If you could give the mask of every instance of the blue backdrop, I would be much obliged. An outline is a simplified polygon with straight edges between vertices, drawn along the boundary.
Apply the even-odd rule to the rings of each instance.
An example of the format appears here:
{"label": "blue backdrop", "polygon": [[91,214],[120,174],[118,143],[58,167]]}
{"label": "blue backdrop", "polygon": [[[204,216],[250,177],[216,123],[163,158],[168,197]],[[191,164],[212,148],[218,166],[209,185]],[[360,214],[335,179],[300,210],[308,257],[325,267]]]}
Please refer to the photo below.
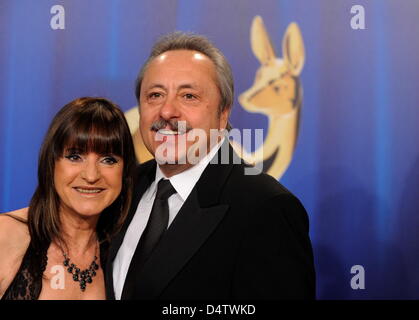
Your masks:
{"label": "blue backdrop", "polygon": [[[104,96],[118,103],[124,111],[136,105],[134,94],[134,80],[156,36],[175,30],[191,31],[207,35],[225,54],[233,68],[237,95],[250,87],[259,64],[250,48],[249,35],[252,19],[257,15],[262,16],[273,43],[279,53],[284,32],[290,22],[297,21],[304,39],[306,58],[301,77],[304,94],[299,135],[293,160],[280,181],[299,197],[309,213],[316,264],[319,299],[334,299],[419,298],[419,214],[419,144],[415,141],[419,134],[419,53],[418,25],[419,17],[419,2],[415,0],[315,0],[203,0],[199,1],[173,0],[18,0],[0,0],[0,213],[27,206],[36,185],[37,157],[41,142],[52,117],[64,104],[79,96]],[[245,112],[236,99],[232,119],[233,126],[240,128],[267,128],[267,119],[264,115]],[[365,270],[365,289],[352,290],[350,282],[353,275],[350,271],[353,265],[362,265]],[[351,29],[351,7],[360,4],[365,8],[365,29]],[[55,4],[65,8],[65,29],[54,30],[49,23],[54,16],[50,11]]]}

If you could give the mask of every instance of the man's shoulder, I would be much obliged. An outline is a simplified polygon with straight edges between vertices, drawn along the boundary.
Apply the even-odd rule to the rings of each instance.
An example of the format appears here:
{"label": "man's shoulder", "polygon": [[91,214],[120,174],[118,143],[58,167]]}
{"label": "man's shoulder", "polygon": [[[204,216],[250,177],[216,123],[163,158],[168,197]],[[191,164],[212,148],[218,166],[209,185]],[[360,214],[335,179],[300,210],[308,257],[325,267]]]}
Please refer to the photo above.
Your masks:
{"label": "man's shoulder", "polygon": [[246,208],[244,211],[251,213],[251,216],[260,219],[266,219],[266,221],[273,221],[279,216],[277,213],[281,212],[283,217],[288,220],[292,220],[291,224],[295,224],[308,226],[307,213],[299,198],[284,186],[275,178],[265,173],[261,173],[256,175],[247,175],[243,174],[243,169],[237,166],[232,172],[228,180],[226,187],[223,192],[223,196],[226,201],[232,204],[236,205],[240,208]]}
{"label": "man's shoulder", "polygon": [[281,195],[292,195],[292,193],[275,178],[263,172],[256,174],[247,174],[246,171],[247,166],[243,165],[235,165],[228,180],[228,186],[245,192],[246,190],[255,196],[260,196],[264,198],[270,198]]}

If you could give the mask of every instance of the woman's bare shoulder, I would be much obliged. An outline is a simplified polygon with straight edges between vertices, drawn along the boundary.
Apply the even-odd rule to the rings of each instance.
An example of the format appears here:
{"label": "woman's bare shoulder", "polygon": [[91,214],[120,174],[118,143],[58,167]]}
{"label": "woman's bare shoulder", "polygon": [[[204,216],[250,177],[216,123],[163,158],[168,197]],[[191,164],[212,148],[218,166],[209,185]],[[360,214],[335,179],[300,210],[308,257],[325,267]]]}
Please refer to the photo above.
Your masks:
{"label": "woman's bare shoulder", "polygon": [[15,244],[23,242],[23,246],[27,242],[29,238],[29,234],[27,224],[28,208],[25,208],[5,213],[0,215],[0,248],[9,243],[13,243]]}
{"label": "woman's bare shoulder", "polygon": [[0,217],[5,216],[3,217],[8,217],[20,219],[20,220],[22,219],[26,221],[28,216],[28,207],[20,209],[17,210],[4,213],[4,215],[0,214]]}

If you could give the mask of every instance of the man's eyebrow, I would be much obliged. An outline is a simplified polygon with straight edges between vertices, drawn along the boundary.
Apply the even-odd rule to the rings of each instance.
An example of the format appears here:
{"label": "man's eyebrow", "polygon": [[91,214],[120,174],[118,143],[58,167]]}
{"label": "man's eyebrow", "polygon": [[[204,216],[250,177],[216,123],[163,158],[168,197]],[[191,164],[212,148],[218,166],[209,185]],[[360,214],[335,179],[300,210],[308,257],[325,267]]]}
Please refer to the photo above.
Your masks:
{"label": "man's eyebrow", "polygon": [[196,84],[192,83],[188,83],[186,84],[182,84],[177,88],[180,89],[197,89],[199,88]]}
{"label": "man's eyebrow", "polygon": [[[182,84],[177,87],[177,90],[188,89],[195,89],[195,90],[199,89],[199,86],[197,84],[193,83],[184,83],[186,84]],[[162,84],[156,83],[152,83],[147,87],[147,91],[148,90],[159,88],[165,90],[167,90],[166,86],[165,86]]]}
{"label": "man's eyebrow", "polygon": [[150,84],[147,88],[147,90],[148,90],[156,88],[160,88],[166,90],[166,87],[164,85],[156,83],[154,83]]}

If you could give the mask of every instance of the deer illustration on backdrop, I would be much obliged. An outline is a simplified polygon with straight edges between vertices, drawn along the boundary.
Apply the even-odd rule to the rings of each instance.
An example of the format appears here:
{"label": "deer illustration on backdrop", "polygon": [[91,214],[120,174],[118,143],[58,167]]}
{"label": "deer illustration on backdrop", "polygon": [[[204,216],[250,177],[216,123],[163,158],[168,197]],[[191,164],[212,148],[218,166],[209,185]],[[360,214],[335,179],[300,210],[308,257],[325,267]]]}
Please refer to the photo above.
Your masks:
{"label": "deer illustration on backdrop", "polygon": [[[300,30],[296,23],[289,24],[282,41],[282,59],[277,57],[274,49],[261,17],[257,15],[252,22],[250,39],[252,51],[261,64],[257,71],[253,85],[239,96],[239,101],[244,110],[253,113],[261,113],[267,116],[269,121],[268,130],[264,143],[258,149],[251,153],[247,152],[236,142],[231,142],[235,150],[247,161],[253,163],[263,162],[263,168],[265,172],[278,179],[283,175],[291,162],[298,134],[300,112],[302,101],[302,89],[299,78],[304,64],[305,56],[304,44]],[[137,159],[142,163],[153,157],[145,147],[139,132],[139,122],[138,107],[134,107],[125,113],[134,141]]]}
{"label": "deer illustration on backdrop", "polygon": [[[300,84],[299,76],[304,65],[305,53],[303,41],[300,31],[296,23],[289,24],[282,41],[283,60],[277,57],[272,44],[261,17],[257,15],[253,20],[251,28],[251,47],[254,54],[261,64],[256,74],[253,86],[239,96],[239,101],[243,108],[248,112],[265,114],[269,119],[268,131],[263,145],[251,154],[243,152],[242,157],[253,163],[263,162],[264,171],[276,178],[280,178],[286,170],[291,162],[298,134],[300,112],[302,101],[302,88]],[[236,150],[240,152],[237,144],[233,144]]]}

